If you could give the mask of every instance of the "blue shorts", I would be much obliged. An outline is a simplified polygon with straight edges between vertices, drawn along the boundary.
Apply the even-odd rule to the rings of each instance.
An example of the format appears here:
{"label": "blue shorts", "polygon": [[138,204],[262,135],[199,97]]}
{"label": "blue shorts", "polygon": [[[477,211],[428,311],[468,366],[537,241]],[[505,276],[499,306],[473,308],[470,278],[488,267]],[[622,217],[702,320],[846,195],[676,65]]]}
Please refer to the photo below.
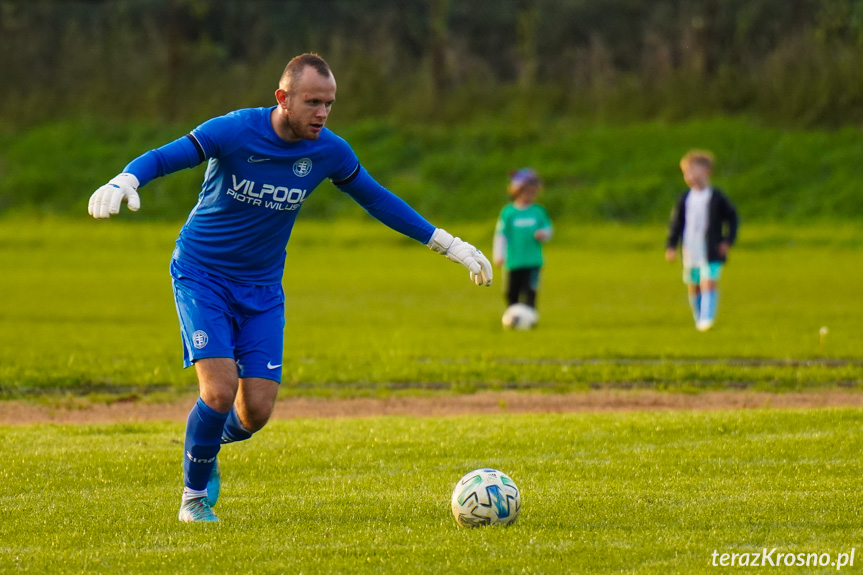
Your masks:
{"label": "blue shorts", "polygon": [[717,261],[711,262],[705,265],[691,268],[683,267],[683,282],[688,285],[697,285],[704,281],[718,281],[721,275],[723,264]]}
{"label": "blue shorts", "polygon": [[285,297],[281,284],[269,285],[250,285],[237,283],[173,260],[170,267],[176,307],[179,318],[184,349],[184,366],[189,367],[198,359],[221,357],[231,358],[236,361],[240,378],[254,377],[281,381],[285,321],[284,308]]}

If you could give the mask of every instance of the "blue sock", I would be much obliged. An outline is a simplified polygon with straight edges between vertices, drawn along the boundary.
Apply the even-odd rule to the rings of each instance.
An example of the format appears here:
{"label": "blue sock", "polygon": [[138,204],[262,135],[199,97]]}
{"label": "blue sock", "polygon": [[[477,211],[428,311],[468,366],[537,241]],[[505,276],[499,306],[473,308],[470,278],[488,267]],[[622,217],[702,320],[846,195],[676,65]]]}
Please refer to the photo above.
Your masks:
{"label": "blue sock", "polygon": [[701,312],[702,297],[700,292],[696,295],[689,294],[689,300],[694,319],[696,322],[699,320]]}
{"label": "blue sock", "polygon": [[206,405],[199,397],[188,416],[185,439],[183,465],[185,486],[194,490],[203,491],[206,487],[211,474],[216,458],[221,446],[221,436],[228,414],[222,414]]}
{"label": "blue sock", "polygon": [[717,289],[713,289],[711,290],[702,290],[701,314],[700,316],[701,320],[705,320],[714,321],[716,314],[718,299]]}
{"label": "blue sock", "polygon": [[221,441],[223,444],[246,440],[250,438],[253,434],[244,427],[240,421],[236,411],[236,406],[229,413],[222,432]]}

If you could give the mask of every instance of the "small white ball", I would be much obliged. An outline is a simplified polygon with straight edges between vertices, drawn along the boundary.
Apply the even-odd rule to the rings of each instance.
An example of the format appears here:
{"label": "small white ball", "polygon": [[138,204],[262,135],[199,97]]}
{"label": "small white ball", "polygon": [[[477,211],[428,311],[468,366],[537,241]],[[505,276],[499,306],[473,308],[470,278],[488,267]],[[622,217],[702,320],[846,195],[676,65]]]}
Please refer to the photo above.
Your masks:
{"label": "small white ball", "polygon": [[518,303],[510,306],[506,309],[501,319],[501,323],[505,329],[526,330],[534,328],[538,324],[539,315],[535,309],[525,304]]}

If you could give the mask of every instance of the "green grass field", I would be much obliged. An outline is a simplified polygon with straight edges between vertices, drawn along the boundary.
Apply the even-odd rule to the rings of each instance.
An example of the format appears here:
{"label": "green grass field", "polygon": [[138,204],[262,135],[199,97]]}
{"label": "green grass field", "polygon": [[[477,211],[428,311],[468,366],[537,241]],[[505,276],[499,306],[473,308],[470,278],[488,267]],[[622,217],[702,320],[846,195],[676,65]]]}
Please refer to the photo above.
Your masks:
{"label": "green grass field", "polygon": [[[678,267],[663,261],[661,227],[562,227],[547,252],[548,263],[540,296],[541,328],[531,333],[503,332],[498,321],[503,308],[501,278],[489,289],[474,287],[462,268],[375,223],[341,220],[332,224],[300,220],[289,250],[285,284],[288,302],[283,395],[357,395],[510,389],[577,390],[600,386],[647,387],[688,391],[704,388],[749,387],[772,390],[860,385],[863,380],[859,319],[862,315],[860,254],[863,232],[849,227],[786,230],[767,226],[747,226],[723,278],[718,327],[707,335],[694,332]],[[8,398],[46,394],[139,394],[184,391],[194,388],[194,373],[181,369],[181,348],[167,268],[178,224],[6,219],[0,225],[0,265],[5,271],[0,287],[0,396]],[[488,249],[491,225],[452,225],[452,230]],[[823,342],[818,335],[822,325],[830,330]]]}
{"label": "green grass field", "polygon": [[[224,484],[217,525],[179,524],[181,424],[0,427],[0,573],[167,573],[190,572],[247,573],[712,573],[712,552],[755,552],[776,547],[779,553],[847,553],[855,546],[859,571],[863,498],[860,492],[863,410],[844,409],[795,411],[656,412],[567,415],[510,415],[426,419],[396,418],[278,421],[247,443],[226,446],[221,455]],[[511,528],[458,529],[448,509],[451,489],[462,474],[483,465],[508,471],[523,492],[521,517]],[[794,567],[776,572],[816,572]]]}
{"label": "green grass field", "polygon": [[[859,491],[862,409],[534,415],[275,421],[251,442],[227,447],[221,457],[226,481],[218,525],[181,525],[176,519],[180,487],[181,423],[0,427],[0,572],[175,573],[192,569],[242,573],[426,572],[430,573],[583,572],[693,573],[712,571],[712,552],[755,553],[765,547],[784,553],[848,553],[862,535]],[[661,227],[561,225],[549,255],[541,298],[542,326],[530,334],[501,331],[502,281],[487,290],[471,285],[463,269],[372,222],[344,219],[333,222],[300,221],[290,247],[285,286],[289,302],[283,395],[346,396],[462,393],[485,389],[577,391],[600,387],[638,387],[687,392],[705,389],[749,388],[780,391],[860,386],[860,255],[863,233],[851,227],[784,228],[766,225],[746,226],[723,281],[720,321],[715,331],[699,335],[692,327],[678,267],[663,262]],[[6,272],[0,286],[0,397],[63,403],[69,397],[158,399],[194,390],[194,373],[180,369],[181,350],[166,266],[179,224],[139,223],[129,214],[110,222],[22,218],[0,220],[0,265]],[[448,510],[450,490],[462,473],[483,465],[501,468],[516,480],[523,492],[523,514],[510,529],[458,530]],[[488,249],[491,225],[439,223]]]}

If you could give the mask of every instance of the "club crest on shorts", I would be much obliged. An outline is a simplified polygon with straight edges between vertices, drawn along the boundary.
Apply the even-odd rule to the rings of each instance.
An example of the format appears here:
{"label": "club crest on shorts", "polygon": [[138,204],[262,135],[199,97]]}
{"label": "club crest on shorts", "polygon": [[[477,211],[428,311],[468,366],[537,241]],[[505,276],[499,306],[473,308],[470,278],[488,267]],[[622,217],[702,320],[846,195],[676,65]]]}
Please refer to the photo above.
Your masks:
{"label": "club crest on shorts", "polygon": [[302,158],[293,163],[293,171],[296,176],[300,177],[304,177],[308,175],[311,171],[313,166],[311,159],[307,158]]}
{"label": "club crest on shorts", "polygon": [[192,343],[196,349],[201,349],[205,347],[208,343],[208,337],[207,333],[201,330],[193,332],[192,339]]}

